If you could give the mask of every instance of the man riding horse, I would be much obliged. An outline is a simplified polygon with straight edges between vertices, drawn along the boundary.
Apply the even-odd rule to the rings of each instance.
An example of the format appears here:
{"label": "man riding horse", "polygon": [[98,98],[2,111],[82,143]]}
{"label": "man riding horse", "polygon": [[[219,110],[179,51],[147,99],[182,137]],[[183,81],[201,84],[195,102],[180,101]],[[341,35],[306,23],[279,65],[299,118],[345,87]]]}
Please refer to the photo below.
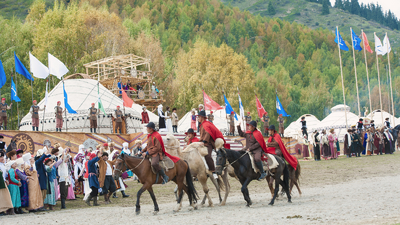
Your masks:
{"label": "man riding horse", "polygon": [[267,145],[266,153],[272,154],[275,155],[282,157],[283,157],[296,171],[298,162],[296,158],[297,157],[292,156],[287,150],[281,139],[280,135],[277,133],[274,125],[270,125],[269,130],[269,137]]}
{"label": "man riding horse", "polygon": [[240,124],[238,127],[237,125],[238,132],[240,136],[246,138],[246,147],[242,150],[253,153],[254,161],[261,174],[261,175],[258,180],[263,180],[267,175],[263,168],[263,165],[261,160],[262,150],[266,151],[266,145],[263,137],[260,131],[257,130],[257,125],[256,121],[252,120],[254,121],[249,122],[248,126],[249,130],[244,133],[241,129]]}
{"label": "man riding horse", "polygon": [[149,156],[152,158],[151,164],[155,171],[161,175],[163,179],[162,185],[168,182],[169,178],[159,164],[159,161],[163,159],[163,155],[164,156],[168,154],[165,152],[164,144],[161,136],[155,129],[155,125],[153,122],[149,122],[146,127],[148,134],[147,146],[142,150],[142,154],[146,154],[144,155]]}

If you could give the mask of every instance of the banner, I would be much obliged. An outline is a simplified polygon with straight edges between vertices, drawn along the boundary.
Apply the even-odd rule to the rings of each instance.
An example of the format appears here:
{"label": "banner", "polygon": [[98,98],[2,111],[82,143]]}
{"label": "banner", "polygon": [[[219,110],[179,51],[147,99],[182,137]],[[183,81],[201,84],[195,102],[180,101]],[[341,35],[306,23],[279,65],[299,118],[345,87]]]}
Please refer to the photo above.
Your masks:
{"label": "banner", "polygon": [[282,105],[278,97],[278,95],[276,95],[276,108],[278,115],[282,114],[283,117],[289,117],[291,116],[287,114]]}
{"label": "banner", "polygon": [[225,95],[224,94],[225,108],[226,112],[229,116],[230,115],[232,111],[234,114],[235,119],[238,120],[237,115],[234,111],[227,99]]}
{"label": "banner", "polygon": [[210,98],[204,91],[203,89],[203,98],[204,102],[205,110],[219,110],[224,108],[222,107],[217,103]]}
{"label": "banner", "polygon": [[256,94],[256,103],[258,115],[260,119],[263,117],[264,113],[266,113],[265,109],[264,108],[260,102]]}
{"label": "banner", "polygon": [[17,95],[15,83],[14,84],[13,79],[11,76],[11,101],[19,102],[21,101],[19,97]]}

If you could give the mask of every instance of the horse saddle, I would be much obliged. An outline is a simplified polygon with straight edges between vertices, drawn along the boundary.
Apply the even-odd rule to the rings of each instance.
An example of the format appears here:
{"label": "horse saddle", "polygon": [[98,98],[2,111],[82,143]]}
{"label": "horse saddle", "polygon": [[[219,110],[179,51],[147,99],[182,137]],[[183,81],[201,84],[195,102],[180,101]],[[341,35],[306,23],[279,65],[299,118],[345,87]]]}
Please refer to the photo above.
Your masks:
{"label": "horse saddle", "polygon": [[[279,164],[274,155],[266,153],[262,153],[261,159],[263,164],[263,167],[265,171],[271,170],[277,168]],[[253,169],[256,173],[260,172],[258,168],[255,164],[254,158],[253,154],[249,153],[249,156],[251,160],[251,164]]]}
{"label": "horse saddle", "polygon": [[[175,165],[173,161],[168,157],[167,156],[163,156],[163,160],[160,160],[159,162],[159,166],[166,172],[170,169],[174,168],[174,164]],[[157,174],[157,170],[156,172],[155,170],[151,165],[152,172],[155,174]],[[151,164],[152,159],[151,156],[149,159],[149,160]]]}

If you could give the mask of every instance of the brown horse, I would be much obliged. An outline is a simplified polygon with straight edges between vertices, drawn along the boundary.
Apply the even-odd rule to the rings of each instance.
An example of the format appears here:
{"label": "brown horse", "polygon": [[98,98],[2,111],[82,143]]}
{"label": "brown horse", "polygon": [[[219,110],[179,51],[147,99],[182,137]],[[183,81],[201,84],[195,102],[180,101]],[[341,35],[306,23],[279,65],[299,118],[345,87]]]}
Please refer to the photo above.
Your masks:
{"label": "brown horse", "polygon": [[[154,204],[154,210],[153,214],[158,214],[159,209],[152,187],[153,184],[162,184],[162,177],[157,178],[157,175],[152,172],[150,160],[145,157],[144,158],[125,155],[126,154],[121,154],[118,158],[115,163],[115,168],[113,176],[115,180],[118,180],[122,173],[128,169],[129,169],[135,174],[136,174],[140,181],[143,185],[137,193],[136,212],[137,215],[140,214],[140,197],[143,192],[147,190],[150,194],[151,197]],[[192,177],[189,166],[186,161],[180,160],[174,164],[174,168],[164,172],[166,175],[173,179],[169,179],[176,183],[178,187],[179,197],[177,201],[178,204],[174,210],[175,213],[180,210],[182,206],[182,202],[183,190],[188,196],[190,205],[195,209],[197,209],[196,205],[198,197],[197,193],[193,184]]]}
{"label": "brown horse", "polygon": [[[300,186],[300,182],[301,168],[300,163],[297,164],[297,168],[295,171],[294,169],[290,164],[288,165],[289,173],[289,192],[292,196],[292,192],[293,186],[297,186],[296,187],[301,197],[302,193],[299,186]],[[266,179],[267,179],[268,184],[272,197],[274,194],[274,188],[272,182],[270,182],[271,177],[269,173]],[[284,195],[284,191],[282,189],[281,195]]]}

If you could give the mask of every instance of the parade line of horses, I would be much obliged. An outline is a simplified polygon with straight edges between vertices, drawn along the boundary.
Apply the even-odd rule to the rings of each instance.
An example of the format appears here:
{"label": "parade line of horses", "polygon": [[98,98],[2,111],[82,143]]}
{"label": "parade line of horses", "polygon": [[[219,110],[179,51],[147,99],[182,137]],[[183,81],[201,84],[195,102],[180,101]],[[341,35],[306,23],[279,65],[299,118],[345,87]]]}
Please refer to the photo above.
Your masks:
{"label": "parade line of horses", "polygon": [[[257,180],[260,176],[260,172],[255,172],[250,155],[244,151],[236,151],[224,148],[222,139],[215,142],[215,147],[217,155],[216,162],[216,172],[219,178],[215,178],[206,166],[203,160],[204,156],[208,154],[207,148],[200,142],[192,143],[182,150],[177,139],[172,135],[167,135],[164,140],[165,150],[170,154],[181,159],[175,163],[169,163],[161,161],[159,165],[165,168],[165,173],[177,186],[175,190],[177,205],[173,212],[178,212],[182,206],[182,201],[183,193],[187,193],[191,209],[197,209],[197,201],[199,197],[193,183],[193,177],[201,183],[204,193],[204,197],[201,203],[203,206],[208,199],[208,205],[213,207],[213,203],[209,195],[209,189],[207,185],[207,180],[210,179],[216,188],[221,205],[225,205],[230,189],[228,176],[236,178],[242,185],[241,189],[247,206],[252,205],[249,192],[247,187],[252,180]],[[162,177],[152,171],[151,162],[145,157],[138,157],[121,154],[115,164],[114,179],[118,179],[124,171],[131,170],[138,178],[143,185],[137,193],[136,210],[136,215],[140,214],[140,197],[143,192],[148,191],[154,204],[154,210],[153,214],[158,214],[159,208],[152,187],[153,184],[162,184]],[[269,155],[268,163],[264,162],[264,167],[268,172],[266,180],[272,195],[272,199],[269,204],[273,205],[279,191],[279,186],[282,186],[282,191],[286,194],[289,204],[291,201],[291,190],[295,184],[301,196],[299,181],[301,171],[299,162],[296,169],[287,164],[280,156]],[[221,190],[226,192],[224,198],[221,197]],[[275,187],[272,186],[275,180]]]}

